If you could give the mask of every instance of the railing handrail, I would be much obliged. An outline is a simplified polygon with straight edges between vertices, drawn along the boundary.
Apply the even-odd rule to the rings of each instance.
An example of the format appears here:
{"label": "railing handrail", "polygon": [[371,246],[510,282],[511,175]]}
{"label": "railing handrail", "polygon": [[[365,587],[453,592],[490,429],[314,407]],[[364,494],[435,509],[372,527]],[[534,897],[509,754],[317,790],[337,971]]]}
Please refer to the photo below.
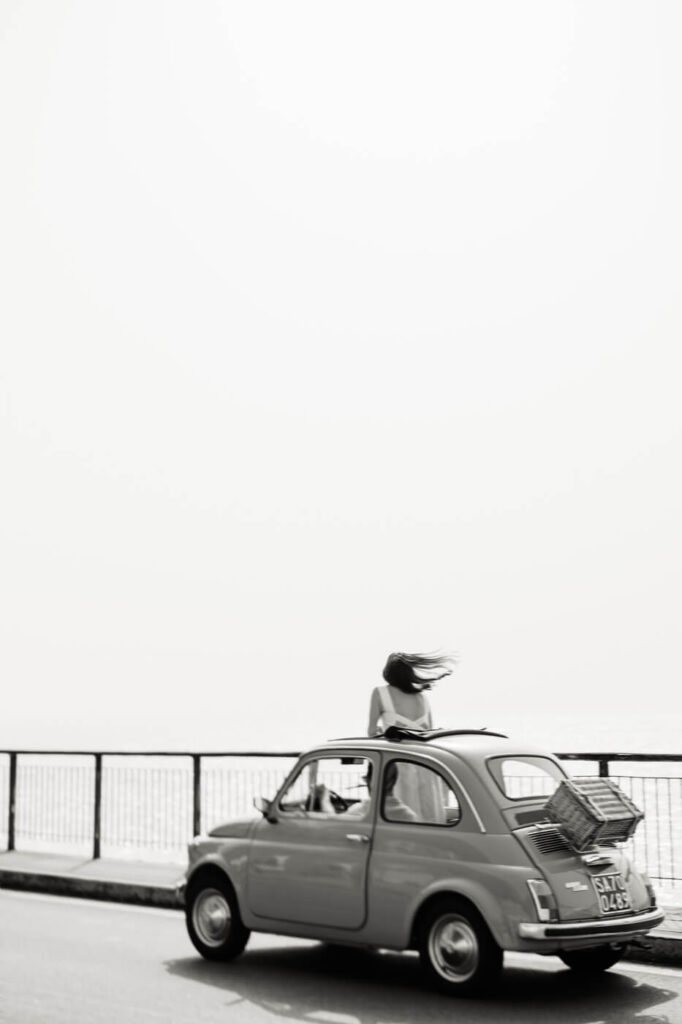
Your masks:
{"label": "railing handrail", "polygon": [[[220,757],[265,758],[298,758],[302,751],[194,751],[116,750],[78,750],[2,748],[0,754],[34,756],[132,757],[175,757],[190,758],[197,757],[216,758]],[[600,761],[663,762],[682,762],[682,753],[672,754],[637,753],[629,752],[558,752],[554,755],[565,760]]]}
{"label": "railing handrail", "polygon": [[10,749],[0,749],[0,754],[28,756],[74,756],[93,757],[97,756],[108,757],[181,757],[185,758],[202,757],[227,757],[296,758],[300,756],[301,751],[167,751],[139,750],[82,750]]}
{"label": "railing handrail", "polygon": [[607,752],[598,753],[594,752],[562,752],[555,755],[561,759],[573,760],[596,761],[664,762],[682,762],[682,754],[621,753]]}

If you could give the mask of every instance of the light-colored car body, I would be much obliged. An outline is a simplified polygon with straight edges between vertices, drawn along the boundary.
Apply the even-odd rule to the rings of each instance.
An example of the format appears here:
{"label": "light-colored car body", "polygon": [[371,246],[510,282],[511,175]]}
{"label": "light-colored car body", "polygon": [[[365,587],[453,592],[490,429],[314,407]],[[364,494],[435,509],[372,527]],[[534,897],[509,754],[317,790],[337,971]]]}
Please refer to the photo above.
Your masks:
{"label": "light-colored car body", "polygon": [[[332,741],[305,753],[271,800],[261,802],[261,817],[232,821],[192,840],[186,882],[188,900],[223,875],[233,894],[244,929],[343,943],[400,950],[419,947],[420,930],[435,908],[450,899],[482,921],[499,950],[564,954],[583,949],[620,949],[664,920],[647,877],[633,866],[620,843],[595,848],[586,853],[575,851],[559,825],[546,821],[547,793],[510,796],[498,767],[513,763],[552,774],[556,783],[567,775],[560,761],[546,751],[489,733],[442,733],[426,738],[399,737]],[[326,758],[363,762],[378,783],[366,802],[365,814],[354,818],[345,813],[319,813],[283,802],[294,778],[302,778],[301,770]],[[457,811],[444,823],[386,820],[380,786],[391,761],[437,774]]]}

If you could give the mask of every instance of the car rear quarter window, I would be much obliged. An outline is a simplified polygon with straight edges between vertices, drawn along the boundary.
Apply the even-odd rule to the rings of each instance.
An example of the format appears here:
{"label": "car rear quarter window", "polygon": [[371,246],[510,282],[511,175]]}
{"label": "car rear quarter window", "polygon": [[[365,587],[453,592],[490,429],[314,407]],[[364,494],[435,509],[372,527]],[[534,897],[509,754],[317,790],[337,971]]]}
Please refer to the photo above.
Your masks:
{"label": "car rear quarter window", "polygon": [[562,779],[567,777],[559,766],[548,757],[516,755],[507,757],[498,757],[489,759],[488,768],[498,787],[505,796],[513,800],[519,800],[551,796]]}

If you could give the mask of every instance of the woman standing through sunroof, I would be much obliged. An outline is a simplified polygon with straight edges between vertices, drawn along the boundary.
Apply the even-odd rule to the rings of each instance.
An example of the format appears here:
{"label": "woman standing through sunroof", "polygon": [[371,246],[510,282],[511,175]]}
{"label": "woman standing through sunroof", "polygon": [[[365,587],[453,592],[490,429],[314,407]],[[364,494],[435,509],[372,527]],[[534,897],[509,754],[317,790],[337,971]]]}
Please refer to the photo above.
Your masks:
{"label": "woman standing through sunroof", "polygon": [[455,663],[453,655],[435,654],[409,654],[398,652],[389,655],[382,674],[387,685],[374,687],[371,697],[368,730],[368,736],[380,735],[391,725],[419,731],[429,730],[433,727],[430,705],[425,693],[438,680],[452,673]]}
{"label": "woman standing through sunroof", "polygon": [[[426,693],[436,681],[450,674],[454,670],[455,660],[452,655],[436,654],[409,654],[398,652],[389,655],[382,674],[387,685],[375,687],[371,695],[368,736],[382,735],[391,725],[422,732],[433,728],[432,714]],[[398,776],[393,795],[421,821],[438,821],[443,809],[443,796],[439,778],[432,772],[425,772],[409,760],[392,762],[397,768]]]}

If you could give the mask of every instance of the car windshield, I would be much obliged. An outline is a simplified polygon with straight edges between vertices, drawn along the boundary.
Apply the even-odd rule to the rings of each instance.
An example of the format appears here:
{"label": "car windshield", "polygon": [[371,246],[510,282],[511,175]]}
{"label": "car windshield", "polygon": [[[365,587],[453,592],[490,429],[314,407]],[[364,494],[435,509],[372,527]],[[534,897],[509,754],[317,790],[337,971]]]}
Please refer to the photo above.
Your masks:
{"label": "car windshield", "polygon": [[518,800],[540,797],[549,797],[554,793],[560,781],[566,777],[562,769],[549,758],[519,755],[512,757],[503,757],[491,758],[488,763],[489,770],[498,786],[505,796],[511,799]]}

